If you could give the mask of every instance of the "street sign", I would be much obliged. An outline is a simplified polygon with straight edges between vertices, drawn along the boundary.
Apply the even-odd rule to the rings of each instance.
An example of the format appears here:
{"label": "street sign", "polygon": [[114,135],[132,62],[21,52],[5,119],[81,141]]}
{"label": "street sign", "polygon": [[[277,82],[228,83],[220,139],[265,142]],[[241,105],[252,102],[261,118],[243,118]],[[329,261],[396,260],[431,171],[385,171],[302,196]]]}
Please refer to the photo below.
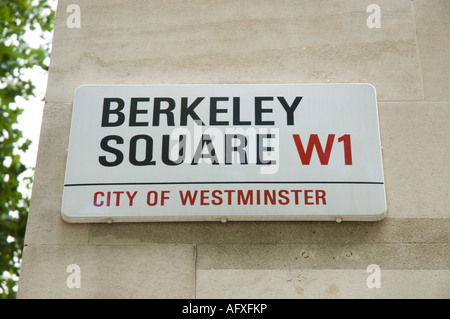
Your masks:
{"label": "street sign", "polygon": [[62,206],[62,218],[68,222],[93,222],[278,220],[350,220],[373,221],[383,219],[387,213],[375,87],[368,84],[214,84],[210,85],[87,85],[79,87],[75,92]]}

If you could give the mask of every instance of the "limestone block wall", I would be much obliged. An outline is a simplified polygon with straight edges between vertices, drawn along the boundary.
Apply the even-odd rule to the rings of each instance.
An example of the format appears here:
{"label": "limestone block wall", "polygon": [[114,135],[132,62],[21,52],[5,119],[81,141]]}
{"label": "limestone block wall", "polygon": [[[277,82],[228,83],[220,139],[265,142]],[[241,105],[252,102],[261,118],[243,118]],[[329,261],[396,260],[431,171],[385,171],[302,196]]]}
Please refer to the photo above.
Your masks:
{"label": "limestone block wall", "polygon": [[[283,1],[261,0],[98,0],[59,0],[45,107],[18,293],[18,298],[450,298],[450,162],[450,0],[287,0]],[[282,83],[360,83],[371,83],[377,88],[388,209],[387,218],[378,222],[227,222],[70,224],[63,221],[60,212],[74,90],[82,84]],[[371,13],[366,10],[370,4],[379,5],[380,13],[380,28],[368,28],[367,20]],[[374,264],[379,267],[380,288],[368,287],[368,266]],[[70,285],[71,265],[78,266],[79,286]],[[79,8],[78,27],[74,22],[73,3]]]}

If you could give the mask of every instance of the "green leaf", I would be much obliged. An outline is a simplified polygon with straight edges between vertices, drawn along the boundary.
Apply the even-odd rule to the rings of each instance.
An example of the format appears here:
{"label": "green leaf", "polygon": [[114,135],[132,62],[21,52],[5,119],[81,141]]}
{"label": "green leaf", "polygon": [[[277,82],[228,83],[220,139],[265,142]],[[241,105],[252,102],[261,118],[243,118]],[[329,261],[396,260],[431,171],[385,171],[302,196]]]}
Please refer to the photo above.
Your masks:
{"label": "green leaf", "polygon": [[53,31],[55,13],[51,9],[50,0],[1,0],[0,11],[0,298],[16,298],[16,279],[19,275],[20,267],[14,259],[21,258],[27,217],[29,205],[29,198],[18,191],[20,183],[29,188],[32,182],[32,177],[23,178],[22,174],[28,169],[21,161],[21,153],[26,152],[32,142],[28,140],[22,141],[22,132],[15,128],[19,115],[23,112],[22,108],[14,103],[18,97],[27,99],[34,94],[35,87],[33,83],[22,76],[24,70],[38,66],[47,71],[48,67],[44,62],[49,55],[49,45],[44,45],[38,48],[33,48],[23,39],[27,30],[34,30]]}

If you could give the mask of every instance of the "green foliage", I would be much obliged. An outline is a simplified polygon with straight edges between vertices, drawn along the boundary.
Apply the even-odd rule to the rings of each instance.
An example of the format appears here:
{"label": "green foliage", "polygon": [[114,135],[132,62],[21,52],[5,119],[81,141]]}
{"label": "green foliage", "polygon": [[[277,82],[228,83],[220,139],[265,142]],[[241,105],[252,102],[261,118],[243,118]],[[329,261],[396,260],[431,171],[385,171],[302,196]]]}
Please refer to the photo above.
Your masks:
{"label": "green foliage", "polygon": [[30,178],[21,181],[20,175],[28,169],[21,162],[20,154],[27,150],[31,142],[23,139],[22,132],[17,128],[18,116],[24,111],[16,102],[17,96],[26,99],[32,96],[35,86],[24,74],[25,70],[37,67],[48,70],[49,45],[43,45],[37,48],[32,46],[24,40],[24,36],[27,31],[40,31],[43,36],[45,31],[52,31],[55,13],[52,9],[50,1],[20,0],[0,0],[0,298],[16,298],[14,289],[19,274],[29,202],[29,198],[19,191],[19,184],[24,182],[26,187],[30,187],[31,182]]}

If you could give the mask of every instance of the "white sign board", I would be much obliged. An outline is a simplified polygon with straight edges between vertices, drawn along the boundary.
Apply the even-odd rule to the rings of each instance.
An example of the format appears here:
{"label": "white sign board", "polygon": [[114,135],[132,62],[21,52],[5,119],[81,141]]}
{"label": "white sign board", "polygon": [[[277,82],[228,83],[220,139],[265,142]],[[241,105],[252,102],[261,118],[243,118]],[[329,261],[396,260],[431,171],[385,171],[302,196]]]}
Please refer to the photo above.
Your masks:
{"label": "white sign board", "polygon": [[75,92],[61,215],[68,222],[163,221],[259,220],[380,220],[386,215],[386,203],[378,119],[376,93],[374,87],[368,84],[248,85],[88,85],[79,87]]}

